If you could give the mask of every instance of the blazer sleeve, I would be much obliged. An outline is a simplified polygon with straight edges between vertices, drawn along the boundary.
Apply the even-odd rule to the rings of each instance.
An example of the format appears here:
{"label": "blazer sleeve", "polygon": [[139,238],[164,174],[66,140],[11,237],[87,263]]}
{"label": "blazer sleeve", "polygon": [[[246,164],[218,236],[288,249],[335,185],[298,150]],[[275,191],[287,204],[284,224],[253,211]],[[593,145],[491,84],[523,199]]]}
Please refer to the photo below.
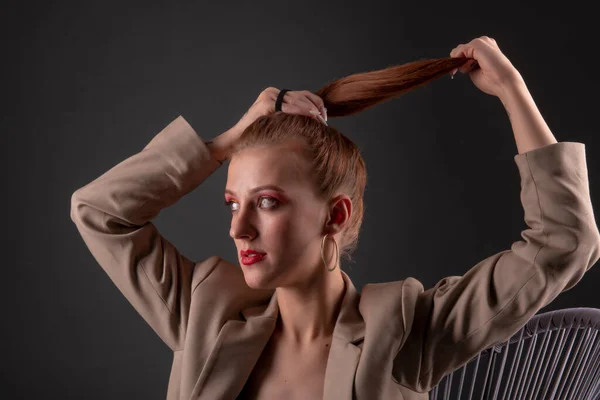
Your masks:
{"label": "blazer sleeve", "polygon": [[211,272],[219,258],[212,256],[198,263],[189,260],[161,235],[151,220],[157,216],[160,210],[173,204],[200,184],[222,164],[214,158],[202,139],[183,117],[179,116],[160,132],[138,153],[121,162],[90,183],[72,193],[70,215],[90,252],[124,296],[165,343],[174,351],[182,347],[193,288],[192,276],[196,285]]}
{"label": "blazer sleeve", "polygon": [[521,231],[522,240],[512,243],[510,250],[504,250],[481,261],[462,276],[451,276],[441,279],[433,288],[425,290],[420,282],[413,278],[406,279],[402,286],[402,300],[413,299],[414,313],[405,315],[404,325],[406,340],[397,352],[393,362],[393,378],[400,384],[418,392],[427,392],[440,382],[444,376],[464,365],[482,350],[507,340],[522,327],[538,311],[562,293],[573,287],[600,257],[600,234],[597,228],[590,197],[584,144],[575,142],[558,142],[514,156],[521,179],[521,200],[528,229]]}

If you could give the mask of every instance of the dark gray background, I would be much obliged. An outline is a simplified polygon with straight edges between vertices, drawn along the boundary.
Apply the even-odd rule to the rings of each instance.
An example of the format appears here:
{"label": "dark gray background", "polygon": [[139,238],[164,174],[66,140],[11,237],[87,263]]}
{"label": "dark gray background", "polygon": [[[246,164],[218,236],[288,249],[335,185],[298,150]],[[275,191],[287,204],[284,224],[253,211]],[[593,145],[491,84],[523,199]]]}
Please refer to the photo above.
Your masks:
{"label": "dark gray background", "polygon": [[[427,58],[447,57],[452,48],[482,35],[493,37],[524,78],[544,118],[559,141],[585,142],[592,203],[599,204],[600,188],[597,113],[599,87],[594,59],[599,39],[589,12],[572,4],[530,6],[500,2],[427,2],[421,7],[410,2],[376,1],[352,4],[346,1],[256,2],[137,3],[100,1],[96,2],[56,2],[15,4],[3,11],[4,89],[2,131],[5,168],[4,269],[1,396],[19,392],[14,398],[107,399],[165,399],[172,353],[133,309],[94,260],[69,217],[71,194],[126,158],[140,151],[154,136],[180,114],[207,140],[232,127],[266,86],[316,90],[327,82],[351,74]],[[526,227],[519,197],[520,179],[513,158],[517,151],[510,123],[500,100],[478,90],[466,75],[448,76],[354,116],[329,120],[360,147],[368,168],[365,216],[355,263],[342,265],[359,290],[367,283],[417,278],[428,288],[447,275],[461,275],[484,258],[510,247]],[[230,214],[222,204],[227,167],[218,169],[199,188],[159,215],[153,222],[186,256],[197,260],[216,254],[236,262],[235,246],[228,235]],[[600,279],[600,267],[595,267],[571,290],[563,294],[541,311],[572,307],[600,307],[597,284]]]}

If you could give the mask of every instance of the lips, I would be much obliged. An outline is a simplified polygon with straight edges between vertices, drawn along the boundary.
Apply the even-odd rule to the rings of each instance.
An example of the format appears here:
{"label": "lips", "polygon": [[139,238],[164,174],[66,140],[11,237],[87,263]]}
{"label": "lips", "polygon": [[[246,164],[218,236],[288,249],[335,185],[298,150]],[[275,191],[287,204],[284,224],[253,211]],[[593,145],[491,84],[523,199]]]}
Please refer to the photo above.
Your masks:
{"label": "lips", "polygon": [[254,255],[258,256],[265,255],[266,253],[250,249],[246,249],[248,250],[242,250],[241,249],[240,254],[242,257],[246,257]]}
{"label": "lips", "polygon": [[247,255],[242,254],[241,261],[243,265],[248,266],[252,264],[257,263],[264,259],[266,257],[266,253],[260,253],[253,251],[243,251],[240,253],[247,253]]}

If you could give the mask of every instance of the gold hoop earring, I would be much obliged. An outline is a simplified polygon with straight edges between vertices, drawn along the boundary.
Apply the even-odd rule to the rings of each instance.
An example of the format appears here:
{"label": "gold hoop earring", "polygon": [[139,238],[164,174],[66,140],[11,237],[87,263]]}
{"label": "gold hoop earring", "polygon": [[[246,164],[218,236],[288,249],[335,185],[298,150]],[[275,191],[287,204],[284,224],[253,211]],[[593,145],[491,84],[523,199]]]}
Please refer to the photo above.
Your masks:
{"label": "gold hoop earring", "polygon": [[336,250],[336,255],[335,262],[336,260],[334,267],[330,269],[327,265],[323,253],[325,240],[328,234],[324,234],[322,241],[321,250],[321,256],[324,264],[328,271],[332,271],[336,269],[337,265],[337,261],[339,257],[339,249],[334,237],[332,237]]}

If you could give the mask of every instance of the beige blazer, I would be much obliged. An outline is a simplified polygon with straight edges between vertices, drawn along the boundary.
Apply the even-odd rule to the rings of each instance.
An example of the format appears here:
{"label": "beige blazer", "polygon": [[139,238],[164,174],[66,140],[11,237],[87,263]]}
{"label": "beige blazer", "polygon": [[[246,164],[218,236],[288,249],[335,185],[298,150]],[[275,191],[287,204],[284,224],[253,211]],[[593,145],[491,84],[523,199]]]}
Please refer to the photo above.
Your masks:
{"label": "beige blazer", "polygon": [[[428,391],[446,374],[460,367],[483,349],[506,340],[523,326],[533,315],[563,292],[573,287],[600,257],[600,234],[596,225],[590,198],[584,143],[560,142],[514,156],[521,179],[521,199],[528,228],[521,232],[522,240],[512,243],[511,247],[481,261],[461,276],[448,276],[426,291],[419,280],[411,277],[398,281],[365,285],[360,294],[346,273],[342,274],[347,286],[341,310],[335,326],[325,376],[324,395],[325,400],[380,399],[426,400]],[[179,116],[154,137],[142,151],[121,162],[93,181],[74,192],[71,201],[71,217],[91,253],[125,297],[173,352],[167,400],[201,399],[205,400],[236,399],[274,329],[278,314],[277,298],[273,290],[257,290],[247,287],[240,266],[215,255],[200,261],[189,260],[160,234],[152,221],[162,209],[173,204],[198,186],[221,165],[211,154],[201,138],[183,117]]]}

